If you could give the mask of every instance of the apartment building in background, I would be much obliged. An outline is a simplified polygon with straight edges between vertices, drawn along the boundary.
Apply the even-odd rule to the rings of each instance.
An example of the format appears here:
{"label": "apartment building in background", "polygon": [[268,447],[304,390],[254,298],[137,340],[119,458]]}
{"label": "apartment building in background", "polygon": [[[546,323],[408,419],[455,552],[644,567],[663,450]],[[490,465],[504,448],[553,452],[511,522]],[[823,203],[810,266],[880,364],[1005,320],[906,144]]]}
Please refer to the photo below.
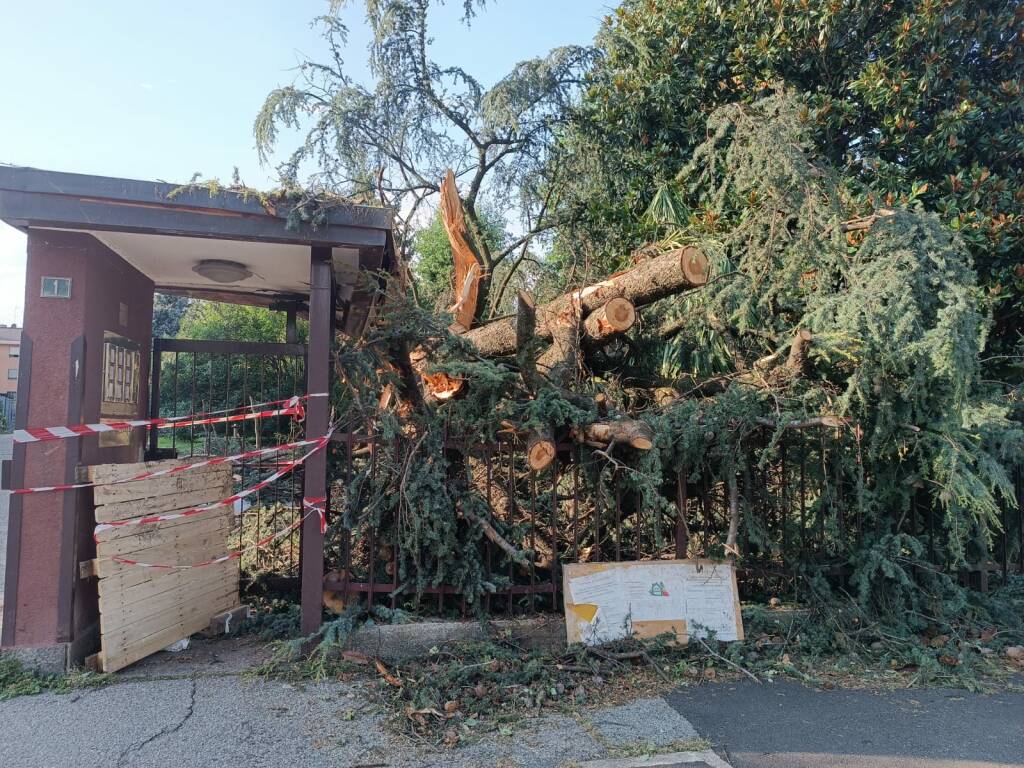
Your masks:
{"label": "apartment building in background", "polygon": [[18,327],[0,325],[0,395],[13,394],[17,393],[20,355],[20,349],[22,329]]}

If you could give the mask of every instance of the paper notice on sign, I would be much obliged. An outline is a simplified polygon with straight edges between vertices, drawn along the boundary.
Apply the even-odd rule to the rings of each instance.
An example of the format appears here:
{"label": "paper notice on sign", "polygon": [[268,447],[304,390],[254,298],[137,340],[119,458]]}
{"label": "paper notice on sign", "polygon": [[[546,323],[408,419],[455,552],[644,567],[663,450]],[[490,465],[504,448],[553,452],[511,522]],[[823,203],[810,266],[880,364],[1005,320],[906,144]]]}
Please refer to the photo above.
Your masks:
{"label": "paper notice on sign", "polygon": [[674,633],[680,642],[686,642],[690,635],[703,636],[713,632],[719,640],[743,639],[734,569],[731,563],[702,560],[578,564],[565,566],[563,571],[567,637],[569,641],[596,644],[633,635],[651,637],[667,632]]}

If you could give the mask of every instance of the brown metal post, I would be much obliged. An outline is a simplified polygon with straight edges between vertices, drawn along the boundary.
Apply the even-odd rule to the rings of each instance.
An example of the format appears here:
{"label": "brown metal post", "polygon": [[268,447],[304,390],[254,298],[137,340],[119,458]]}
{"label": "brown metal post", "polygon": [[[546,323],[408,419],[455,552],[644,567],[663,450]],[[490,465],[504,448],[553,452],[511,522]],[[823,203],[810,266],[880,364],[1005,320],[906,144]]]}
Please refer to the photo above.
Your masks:
{"label": "brown metal post", "polygon": [[[312,394],[330,392],[330,357],[333,310],[333,274],[330,247],[313,247],[311,251],[310,274],[309,339],[307,369],[307,390]],[[324,573],[324,540],[318,516],[314,514],[303,519],[300,558],[301,580],[301,633],[309,636],[320,628],[322,616],[322,597]],[[326,451],[319,451],[306,461],[304,493],[305,498],[326,498],[327,480]],[[328,430],[329,402],[328,397],[314,397],[307,400],[306,419],[306,438],[310,439],[324,436]]]}
{"label": "brown metal post", "polygon": [[[160,414],[162,354],[161,338],[153,338],[151,354],[151,372],[149,418],[154,419],[159,418]],[[155,427],[151,427],[148,434],[149,443],[148,447],[149,457],[155,459],[158,454],[159,430]]]}
{"label": "brown metal post", "polygon": [[676,559],[687,559],[690,534],[686,517],[688,504],[687,491],[687,474],[686,467],[682,467],[677,473],[677,520],[675,536]]}
{"label": "brown metal post", "polygon": [[291,307],[286,310],[286,343],[297,343],[298,339],[296,313],[295,307]]}

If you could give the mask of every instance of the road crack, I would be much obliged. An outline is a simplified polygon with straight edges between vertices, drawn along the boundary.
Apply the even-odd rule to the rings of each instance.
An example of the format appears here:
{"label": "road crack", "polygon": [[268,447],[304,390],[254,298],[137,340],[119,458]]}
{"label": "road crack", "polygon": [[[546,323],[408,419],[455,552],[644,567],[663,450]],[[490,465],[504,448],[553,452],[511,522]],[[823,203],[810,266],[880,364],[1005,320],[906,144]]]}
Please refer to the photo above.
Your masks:
{"label": "road crack", "polygon": [[129,757],[140,752],[153,742],[177,733],[193,715],[195,707],[198,687],[197,681],[193,676],[191,680],[191,686],[188,706],[184,714],[175,724],[166,726],[142,741],[131,744],[118,755],[117,768],[125,768],[128,764]]}

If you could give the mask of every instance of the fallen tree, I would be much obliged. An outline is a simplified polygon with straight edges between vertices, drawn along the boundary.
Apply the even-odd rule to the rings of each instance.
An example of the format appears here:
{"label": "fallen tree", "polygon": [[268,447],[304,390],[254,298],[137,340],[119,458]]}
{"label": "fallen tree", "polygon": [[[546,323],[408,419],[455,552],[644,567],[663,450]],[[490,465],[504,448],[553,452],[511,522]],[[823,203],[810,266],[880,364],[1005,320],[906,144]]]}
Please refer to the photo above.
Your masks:
{"label": "fallen tree", "polygon": [[[1020,451],[1021,435],[978,375],[986,325],[969,260],[931,216],[888,205],[876,215],[843,189],[831,169],[814,165],[802,149],[799,110],[775,99],[759,108],[715,113],[707,145],[699,151],[682,190],[688,210],[710,212],[665,235],[666,242],[703,244],[657,254],[613,276],[545,302],[520,293],[515,317],[457,332],[448,319],[397,302],[381,314],[364,347],[338,358],[354,403],[362,369],[361,391],[378,391],[375,376],[384,375],[412,415],[370,413],[389,435],[404,435],[406,449],[382,442],[361,509],[370,509],[376,532],[400,543],[399,570],[408,593],[452,583],[476,605],[498,584],[522,586],[565,558],[727,556],[779,571],[780,539],[814,539],[816,566],[847,572],[862,605],[887,611],[931,610],[917,589],[925,545],[913,517],[928,515],[936,565],[980,558],[1014,492],[1003,458]],[[629,363],[611,373],[591,367],[594,351],[630,331]],[[415,366],[390,359],[359,367],[360,355],[397,353],[418,349]],[[706,252],[727,266],[709,282]],[[800,514],[783,518],[778,507],[796,503]],[[768,499],[768,516],[754,511],[757,498]],[[422,386],[430,396],[417,399],[408,390]],[[647,327],[637,329],[636,312],[644,312]],[[489,461],[502,461],[499,483]]]}

